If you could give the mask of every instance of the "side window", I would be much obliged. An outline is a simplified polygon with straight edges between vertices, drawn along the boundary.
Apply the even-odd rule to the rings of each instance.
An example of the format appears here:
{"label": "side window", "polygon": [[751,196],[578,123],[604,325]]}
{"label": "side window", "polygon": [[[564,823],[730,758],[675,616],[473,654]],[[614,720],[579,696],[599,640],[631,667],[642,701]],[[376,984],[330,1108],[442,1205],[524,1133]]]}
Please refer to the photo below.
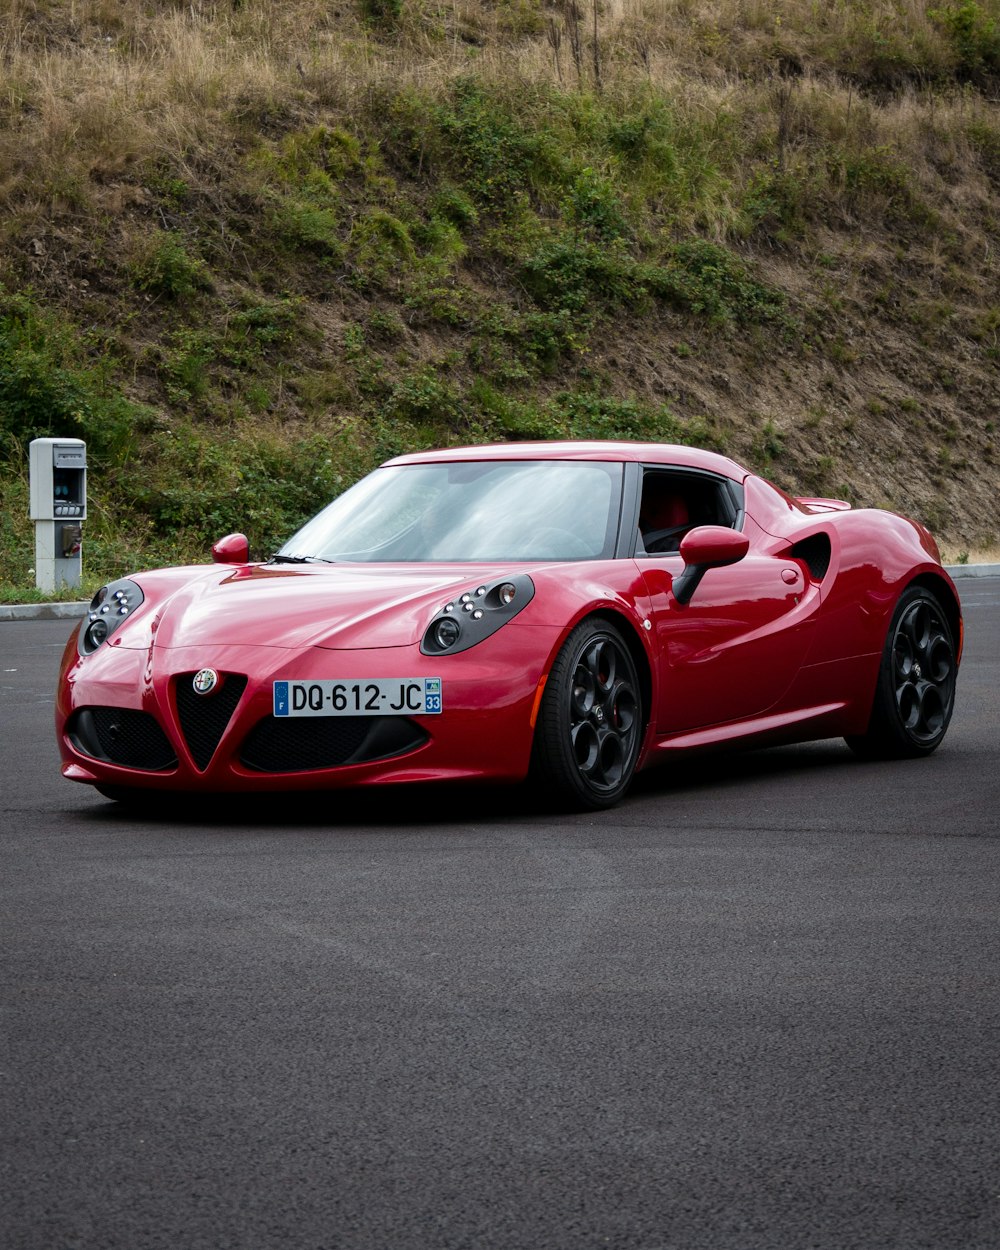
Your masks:
{"label": "side window", "polygon": [[701,525],[736,526],[737,511],[727,483],[708,474],[668,470],[646,469],[643,475],[639,522],[639,540],[637,544],[637,555],[670,554],[678,551],[682,539],[689,530]]}

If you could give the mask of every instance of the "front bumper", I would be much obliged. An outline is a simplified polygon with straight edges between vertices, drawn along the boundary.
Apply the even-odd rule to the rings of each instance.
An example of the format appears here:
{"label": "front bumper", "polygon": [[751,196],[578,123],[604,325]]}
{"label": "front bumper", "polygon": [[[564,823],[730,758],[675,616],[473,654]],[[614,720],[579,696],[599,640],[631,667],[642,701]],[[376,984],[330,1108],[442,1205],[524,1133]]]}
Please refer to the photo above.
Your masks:
{"label": "front bumper", "polygon": [[[91,656],[78,657],[74,636],[64,654],[57,699],[56,726],[64,777],[84,783],[158,791],[219,793],[305,791],[394,783],[454,780],[515,781],[527,775],[531,752],[532,720],[539,684],[558,641],[558,630],[512,625],[471,651],[448,657],[424,657],[417,646],[365,650],[289,649],[259,646],[233,646],[130,649],[111,641]],[[363,717],[274,717],[273,681],[345,681],[424,677],[442,679],[443,711],[435,715]],[[222,678],[211,696],[193,693],[193,675],[203,668],[213,668]]]}

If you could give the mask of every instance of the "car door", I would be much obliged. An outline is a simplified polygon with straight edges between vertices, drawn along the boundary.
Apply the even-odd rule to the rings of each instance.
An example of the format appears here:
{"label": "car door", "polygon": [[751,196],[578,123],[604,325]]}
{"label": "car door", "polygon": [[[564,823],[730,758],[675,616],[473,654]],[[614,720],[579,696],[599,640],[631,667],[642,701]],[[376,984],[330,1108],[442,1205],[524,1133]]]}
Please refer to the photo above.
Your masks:
{"label": "car door", "polygon": [[656,728],[664,734],[760,716],[781,700],[799,671],[806,656],[820,593],[796,560],[761,549],[762,535],[748,518],[746,528],[752,531],[750,552],[737,564],[708,570],[688,603],[680,604],[671,592],[672,583],[685,567],[679,555],[645,557],[640,564],[652,603],[652,620],[660,658]]}

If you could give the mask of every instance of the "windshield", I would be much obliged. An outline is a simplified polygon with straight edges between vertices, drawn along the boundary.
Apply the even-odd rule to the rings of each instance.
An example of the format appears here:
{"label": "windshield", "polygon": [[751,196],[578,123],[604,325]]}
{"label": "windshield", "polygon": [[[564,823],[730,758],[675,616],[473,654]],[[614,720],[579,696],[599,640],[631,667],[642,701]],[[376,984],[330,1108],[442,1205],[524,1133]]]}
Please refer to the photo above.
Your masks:
{"label": "windshield", "polygon": [[622,465],[614,463],[583,461],[487,461],[440,462],[379,468],[335,500],[288,541],[275,558],[363,562],[441,562],[565,560],[605,558],[613,552],[621,495]]}

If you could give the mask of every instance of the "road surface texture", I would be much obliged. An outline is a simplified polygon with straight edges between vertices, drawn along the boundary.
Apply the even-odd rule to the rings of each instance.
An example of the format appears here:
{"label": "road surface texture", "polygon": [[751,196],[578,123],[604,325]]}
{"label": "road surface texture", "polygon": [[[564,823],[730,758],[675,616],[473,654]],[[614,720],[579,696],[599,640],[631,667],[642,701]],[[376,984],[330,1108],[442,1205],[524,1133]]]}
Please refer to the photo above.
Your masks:
{"label": "road surface texture", "polygon": [[0,1033],[0,1242],[8,1250],[588,1250],[992,1249],[1000,1245],[1000,578],[962,583],[968,636],[957,711],[945,746],[928,761],[863,765],[838,742],[705,760],[644,777],[617,811],[579,816],[540,815],[517,790],[288,800],[271,805],[136,816],[59,777],[50,703],[67,621],[0,623],[2,1026]]}

